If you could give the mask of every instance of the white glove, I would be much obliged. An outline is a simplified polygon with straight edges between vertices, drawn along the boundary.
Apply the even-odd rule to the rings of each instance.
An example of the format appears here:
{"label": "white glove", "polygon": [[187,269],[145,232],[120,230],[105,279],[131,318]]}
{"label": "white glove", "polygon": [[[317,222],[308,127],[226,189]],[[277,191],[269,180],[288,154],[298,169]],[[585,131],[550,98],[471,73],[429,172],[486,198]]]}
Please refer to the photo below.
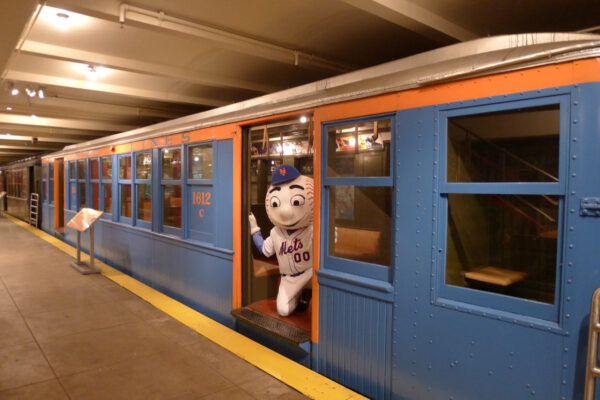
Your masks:
{"label": "white glove", "polygon": [[255,233],[260,231],[260,229],[257,224],[257,222],[255,216],[251,213],[250,213],[248,219],[249,217],[250,231],[251,235],[254,235]]}

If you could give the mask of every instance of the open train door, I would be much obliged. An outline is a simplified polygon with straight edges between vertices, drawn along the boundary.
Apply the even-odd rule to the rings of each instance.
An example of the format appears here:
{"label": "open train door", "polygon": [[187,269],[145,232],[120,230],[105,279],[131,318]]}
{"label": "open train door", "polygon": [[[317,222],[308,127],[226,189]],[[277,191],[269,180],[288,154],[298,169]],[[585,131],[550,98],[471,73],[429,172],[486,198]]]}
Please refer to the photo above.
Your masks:
{"label": "open train door", "polygon": [[63,233],[64,231],[64,162],[64,158],[59,158],[54,160],[53,176],[54,180],[54,229],[56,232]]}

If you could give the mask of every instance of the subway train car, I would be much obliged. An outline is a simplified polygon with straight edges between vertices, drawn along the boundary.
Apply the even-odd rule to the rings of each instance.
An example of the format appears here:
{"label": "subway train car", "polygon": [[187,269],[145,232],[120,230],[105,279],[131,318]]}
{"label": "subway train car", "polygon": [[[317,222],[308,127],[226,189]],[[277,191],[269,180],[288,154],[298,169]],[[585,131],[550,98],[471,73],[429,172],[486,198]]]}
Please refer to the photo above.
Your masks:
{"label": "subway train car", "polygon": [[[0,207],[4,207],[3,211],[18,218],[28,222],[30,221],[30,216],[31,194],[34,193],[41,197],[42,180],[41,177],[41,157],[38,156],[29,158],[24,160],[12,162],[0,168],[0,192],[5,191],[6,195],[4,201],[4,205],[0,203]],[[38,205],[38,212],[42,208]],[[42,218],[38,218],[38,223],[41,219]]]}
{"label": "subway train car", "polygon": [[[584,34],[522,34],[481,39],[449,46],[389,63],[152,126],[71,146],[43,158],[43,229],[73,244],[76,235],[64,226],[82,206],[104,211],[95,233],[95,254],[107,263],[224,324],[373,399],[579,399],[583,396],[591,294],[600,284],[600,258],[592,251],[600,235],[600,36]],[[274,304],[279,276],[277,263],[256,251],[250,238],[248,215],[253,212],[265,237],[271,226],[265,212],[265,195],[275,169],[284,163],[315,179],[312,299],[308,310],[279,318]]]}

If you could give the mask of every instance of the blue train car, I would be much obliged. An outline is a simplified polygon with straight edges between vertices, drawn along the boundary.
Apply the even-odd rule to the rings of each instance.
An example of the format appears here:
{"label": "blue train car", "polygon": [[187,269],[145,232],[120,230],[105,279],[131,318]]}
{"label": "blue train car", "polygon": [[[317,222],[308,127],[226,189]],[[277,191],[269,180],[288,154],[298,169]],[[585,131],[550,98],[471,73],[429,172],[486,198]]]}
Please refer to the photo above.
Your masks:
{"label": "blue train car", "polygon": [[[488,38],[454,45],[386,64],[160,124],[72,146],[43,158],[43,229],[72,243],[76,234],[64,225],[83,206],[105,211],[95,233],[96,255],[107,263],[234,329],[373,399],[579,399],[583,397],[590,302],[593,291],[600,286],[600,258],[592,251],[600,236],[600,156],[600,36],[577,34],[530,34]],[[252,246],[247,217],[253,211],[264,234],[270,228],[263,201],[274,169],[288,163],[314,179],[313,296],[309,310],[280,318],[273,308],[279,274],[276,263],[261,256]]]}

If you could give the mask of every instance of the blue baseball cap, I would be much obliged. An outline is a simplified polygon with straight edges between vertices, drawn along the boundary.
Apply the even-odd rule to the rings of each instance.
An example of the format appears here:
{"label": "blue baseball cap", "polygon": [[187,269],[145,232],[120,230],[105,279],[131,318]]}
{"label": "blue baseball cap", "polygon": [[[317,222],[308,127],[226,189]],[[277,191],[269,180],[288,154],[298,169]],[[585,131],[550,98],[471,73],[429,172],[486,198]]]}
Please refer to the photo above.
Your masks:
{"label": "blue baseball cap", "polygon": [[278,166],[273,173],[272,178],[271,185],[276,185],[290,181],[294,180],[301,175],[297,169],[290,165],[284,164]]}

